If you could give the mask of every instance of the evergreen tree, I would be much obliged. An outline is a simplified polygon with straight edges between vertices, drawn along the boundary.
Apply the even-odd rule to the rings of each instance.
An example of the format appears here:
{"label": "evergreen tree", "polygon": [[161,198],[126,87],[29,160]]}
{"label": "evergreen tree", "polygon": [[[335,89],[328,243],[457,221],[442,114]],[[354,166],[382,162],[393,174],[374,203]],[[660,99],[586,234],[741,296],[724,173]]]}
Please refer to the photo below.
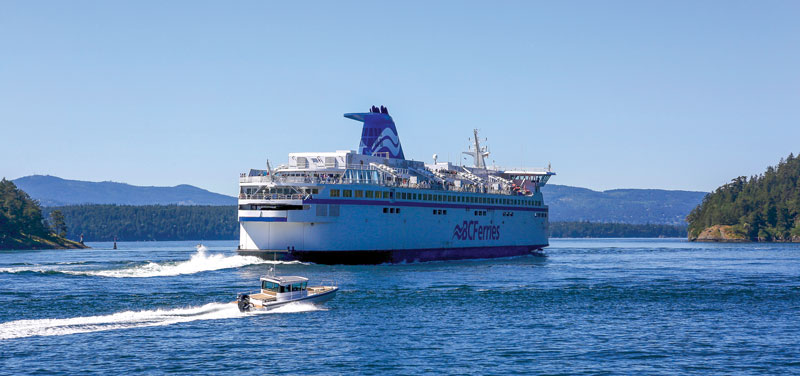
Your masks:
{"label": "evergreen tree", "polygon": [[159,240],[230,240],[238,238],[237,206],[201,206],[155,205],[138,206],[122,205],[92,204],[94,205],[75,205],[49,208],[45,210],[62,212],[66,223],[68,237],[76,239],[82,234],[87,241],[111,241],[115,238],[122,241]]}
{"label": "evergreen tree", "polygon": [[[44,219],[41,209],[36,201],[32,200],[28,194],[16,187],[14,183],[3,178],[0,182],[0,249],[26,249],[69,248],[77,246],[51,232]],[[62,214],[59,228],[63,229],[62,233],[66,233]]]}
{"label": "evergreen tree", "polygon": [[3,233],[10,233],[12,232],[38,236],[47,236],[50,230],[45,226],[41,210],[38,204],[30,198],[28,194],[16,187],[14,183],[4,178],[0,182],[0,217],[4,217],[0,223],[3,223]]}
{"label": "evergreen tree", "polygon": [[637,224],[615,223],[579,222],[550,222],[550,236],[558,238],[615,238],[636,237],[643,238],[666,237],[685,237],[688,229],[684,226],[657,224]]}
{"label": "evergreen tree", "polygon": [[52,231],[58,235],[62,237],[67,237],[67,228],[64,215],[60,210],[55,210],[50,213],[50,223]]}
{"label": "evergreen tree", "polygon": [[695,208],[687,217],[690,238],[697,237],[704,229],[714,225],[730,225],[737,232],[754,241],[800,241],[800,229],[797,224],[800,219],[800,159],[792,153],[786,158],[780,160],[777,166],[769,166],[763,174],[749,178],[739,177],[724,185],[705,197],[702,203]]}

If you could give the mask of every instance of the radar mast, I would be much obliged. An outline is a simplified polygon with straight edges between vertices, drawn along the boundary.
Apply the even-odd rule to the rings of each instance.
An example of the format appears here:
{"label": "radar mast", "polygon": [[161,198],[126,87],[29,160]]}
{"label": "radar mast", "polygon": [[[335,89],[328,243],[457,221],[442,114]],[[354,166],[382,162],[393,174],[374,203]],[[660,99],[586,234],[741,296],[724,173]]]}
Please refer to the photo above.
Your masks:
{"label": "radar mast", "polygon": [[487,147],[481,147],[478,135],[478,129],[473,129],[474,135],[474,150],[472,150],[473,145],[469,147],[471,151],[466,151],[462,153],[473,157],[474,161],[474,167],[476,168],[485,169],[486,167],[484,158],[488,157],[490,154]]}

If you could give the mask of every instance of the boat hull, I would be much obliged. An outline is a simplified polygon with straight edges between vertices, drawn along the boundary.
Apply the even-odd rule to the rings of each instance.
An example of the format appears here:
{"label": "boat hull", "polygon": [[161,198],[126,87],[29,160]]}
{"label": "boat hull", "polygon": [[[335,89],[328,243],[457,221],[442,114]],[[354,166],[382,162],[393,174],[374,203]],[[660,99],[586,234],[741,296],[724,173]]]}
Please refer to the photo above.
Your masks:
{"label": "boat hull", "polygon": [[285,257],[304,262],[311,262],[319,264],[345,264],[350,265],[417,262],[444,260],[474,259],[508,257],[534,254],[541,255],[538,251],[548,245],[517,246],[471,247],[429,249],[389,250],[361,251],[290,251]]}
{"label": "boat hull", "polygon": [[250,311],[266,311],[273,310],[280,307],[295,303],[308,304],[313,304],[315,305],[323,303],[333,298],[338,290],[338,287],[334,287],[333,289],[320,293],[307,296],[303,298],[284,301],[276,302],[270,302],[260,306],[256,306]]}

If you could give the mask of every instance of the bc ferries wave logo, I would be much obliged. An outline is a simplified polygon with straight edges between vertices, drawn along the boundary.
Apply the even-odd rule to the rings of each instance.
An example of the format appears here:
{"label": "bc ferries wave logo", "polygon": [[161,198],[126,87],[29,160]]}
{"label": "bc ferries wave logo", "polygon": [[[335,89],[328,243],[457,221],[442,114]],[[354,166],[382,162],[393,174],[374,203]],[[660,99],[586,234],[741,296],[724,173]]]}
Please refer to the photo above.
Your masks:
{"label": "bc ferries wave logo", "polygon": [[364,138],[362,138],[360,146],[361,154],[368,155],[377,155],[377,153],[386,153],[393,158],[397,158],[401,156],[402,152],[397,134],[390,128],[384,128],[382,132],[378,136],[374,138],[374,142],[370,145],[367,145]]}
{"label": "bc ferries wave logo", "polygon": [[457,224],[454,229],[452,239],[465,240],[500,240],[500,225],[480,225],[478,221],[472,221],[465,221],[460,225]]}
{"label": "bc ferries wave logo", "polygon": [[395,124],[386,107],[382,106],[379,108],[373,105],[369,112],[365,113],[350,113],[344,114],[345,117],[362,122],[364,123],[359,148],[360,154],[378,156],[399,159],[404,159],[404,155]]}

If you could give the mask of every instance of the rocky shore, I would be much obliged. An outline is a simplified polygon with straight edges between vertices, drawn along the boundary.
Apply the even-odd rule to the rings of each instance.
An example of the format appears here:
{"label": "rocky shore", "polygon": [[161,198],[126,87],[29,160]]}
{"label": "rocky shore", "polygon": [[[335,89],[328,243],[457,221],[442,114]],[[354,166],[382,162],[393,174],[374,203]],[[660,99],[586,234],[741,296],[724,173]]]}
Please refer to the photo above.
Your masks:
{"label": "rocky shore", "polygon": [[84,249],[89,247],[81,243],[64,238],[53,236],[48,237],[32,236],[9,236],[3,233],[0,237],[0,250],[30,250],[53,249]]}
{"label": "rocky shore", "polygon": [[763,239],[749,239],[743,234],[730,225],[713,225],[703,230],[698,236],[694,237],[690,236],[688,241],[711,242],[749,242],[753,241],[762,242],[800,242],[800,236],[792,236],[789,240]]}
{"label": "rocky shore", "polygon": [[727,225],[715,225],[705,229],[696,237],[689,237],[689,241],[714,242],[748,242],[749,240],[744,235],[734,231],[733,226]]}

